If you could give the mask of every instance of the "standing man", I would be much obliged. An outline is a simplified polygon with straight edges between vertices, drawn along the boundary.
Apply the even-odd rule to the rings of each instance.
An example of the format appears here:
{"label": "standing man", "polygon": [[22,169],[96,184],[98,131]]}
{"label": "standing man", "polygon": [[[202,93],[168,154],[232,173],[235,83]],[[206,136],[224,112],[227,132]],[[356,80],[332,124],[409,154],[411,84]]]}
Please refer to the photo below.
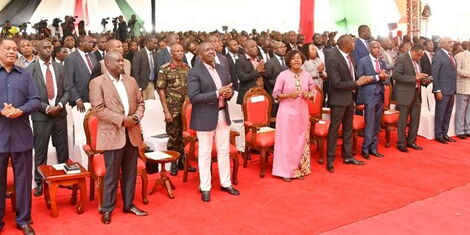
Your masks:
{"label": "standing man", "polygon": [[230,83],[229,74],[227,74],[227,70],[220,65],[215,63],[215,51],[211,43],[205,42],[199,45],[198,49],[201,62],[196,64],[191,70],[188,75],[188,92],[192,107],[191,120],[190,127],[196,131],[199,143],[198,162],[199,168],[201,200],[205,202],[210,202],[211,178],[211,168],[212,148],[215,140],[215,145],[217,149],[217,158],[221,190],[227,192],[232,195],[239,195],[239,191],[232,187],[230,177],[230,166],[229,153],[230,145],[229,141],[230,135],[230,119],[227,100],[231,99],[233,95],[233,90]]}
{"label": "standing man", "polygon": [[265,70],[265,62],[257,57],[258,53],[258,50],[256,42],[252,40],[245,41],[244,49],[245,53],[244,55],[240,54],[236,64],[237,73],[239,81],[239,93],[237,99],[237,104],[243,104],[244,97],[247,91],[253,87],[257,86],[259,87],[263,87],[263,77]]}
{"label": "standing man", "polygon": [[[287,67],[284,58],[286,54],[286,47],[284,43],[280,42],[275,42],[273,46],[274,52],[274,56],[266,63],[265,68],[265,89],[272,98],[272,95],[277,76],[283,71],[287,69]],[[277,102],[273,102],[272,109],[271,117],[276,117],[277,111],[279,106]]]}
{"label": "standing man", "polygon": [[79,46],[76,51],[72,52],[65,60],[65,71],[66,75],[67,83],[69,87],[70,97],[70,102],[72,105],[77,105],[78,110],[81,112],[85,112],[84,102],[90,102],[89,99],[88,86],[91,73],[93,69],[97,62],[95,57],[91,53],[93,46],[91,37],[87,36],[81,36],[79,39]]}
{"label": "standing man", "polygon": [[297,36],[295,32],[293,31],[289,31],[286,36],[286,41],[285,39],[286,45],[286,53],[292,50],[298,50],[297,40]]}
{"label": "standing man", "polygon": [[239,43],[235,40],[232,39],[227,42],[227,47],[228,51],[226,55],[228,65],[231,76],[232,87],[237,91],[239,90],[239,84],[237,72],[236,67],[236,63],[238,59]]}
{"label": "standing man", "polygon": [[[396,61],[393,75],[395,82],[395,96],[399,112],[398,135],[397,147],[400,152],[409,152],[408,147],[418,150],[422,150],[422,148],[416,144],[416,138],[419,126],[421,107],[421,86],[424,80],[428,75],[421,72],[419,61],[423,54],[423,48],[420,44],[415,44],[410,51],[399,56]],[[406,135],[406,128],[408,120],[409,116],[409,126],[408,135]]]}
{"label": "standing man", "polygon": [[426,39],[423,44],[424,49],[424,53],[420,60],[420,66],[422,70],[423,73],[430,75],[432,74],[432,58],[434,54],[434,44],[431,40],[427,39]]}
{"label": "standing man", "polygon": [[132,76],[136,79],[140,89],[142,91],[144,100],[151,99],[155,99],[155,87],[156,71],[158,71],[156,66],[157,60],[157,53],[154,51],[157,47],[157,39],[152,36],[148,36],[145,40],[145,47],[136,52],[132,61]]}
{"label": "standing man", "polygon": [[25,234],[36,234],[31,226],[31,203],[32,161],[33,136],[29,122],[29,115],[40,108],[40,100],[32,76],[22,68],[15,65],[17,50],[16,44],[13,40],[7,39],[0,40],[0,91],[0,103],[2,107],[0,111],[0,233],[4,225],[3,218],[5,211],[5,202],[7,179],[7,168],[10,157],[13,166],[16,197],[16,217],[17,229],[21,230]]}
{"label": "standing man", "polygon": [[371,33],[370,28],[366,25],[363,25],[359,26],[358,31],[359,38],[356,39],[355,44],[355,49],[353,53],[353,54],[355,61],[359,61],[360,59],[369,55],[369,41],[371,37]]}
{"label": "standing man", "polygon": [[63,43],[64,45],[68,50],[68,54],[70,54],[76,51],[75,45],[75,41],[74,37],[70,36],[67,36],[64,41]]}
{"label": "standing man", "polygon": [[433,84],[433,90],[436,99],[435,116],[435,140],[446,145],[449,142],[457,142],[447,135],[454,102],[454,98],[456,91],[456,81],[457,77],[456,68],[456,61],[451,53],[453,45],[453,41],[448,36],[440,39],[439,45],[441,49],[433,56],[432,70]]}
{"label": "standing man", "polygon": [[90,97],[91,103],[94,113],[99,119],[97,142],[97,149],[104,151],[104,157],[106,168],[106,174],[104,178],[103,204],[101,210],[102,214],[102,222],[108,225],[111,221],[111,214],[115,207],[118,182],[121,181],[121,189],[124,207],[123,209],[124,213],[132,213],[138,216],[146,216],[147,212],[141,210],[134,205],[134,201],[137,167],[138,146],[142,145],[141,129],[139,123],[143,116],[144,112],[144,102],[135,79],[127,75],[123,75],[124,63],[123,57],[119,52],[111,51],[106,54],[104,60],[108,72],[94,79],[90,83]]}
{"label": "standing man", "polygon": [[328,132],[327,145],[327,165],[326,167],[329,172],[334,172],[334,161],[339,128],[342,124],[343,134],[342,156],[344,164],[364,165],[364,161],[359,161],[354,158],[352,154],[352,139],[353,125],[354,105],[353,94],[358,87],[370,83],[374,79],[370,76],[364,76],[355,80],[355,71],[351,53],[354,51],[354,41],[352,37],[348,35],[343,35],[338,39],[337,48],[331,49],[330,53],[328,53],[326,65],[328,77],[329,77],[330,87],[328,95],[328,103],[331,110],[331,121]]}
{"label": "standing man", "polygon": [[470,136],[470,51],[469,53],[470,47],[467,45],[467,49],[463,52],[456,55],[455,57],[457,64],[457,82],[456,93],[457,91],[456,100],[455,125],[455,130],[457,137],[461,139],[465,139]]}
{"label": "standing man", "polygon": [[[178,170],[183,170],[185,161],[184,144],[182,133],[183,132],[182,111],[184,102],[187,97],[187,75],[189,71],[189,66],[182,61],[184,54],[183,48],[180,44],[175,44],[171,48],[172,60],[168,63],[162,66],[158,74],[157,83],[157,87],[161,103],[164,111],[166,126],[166,133],[168,134],[169,138],[167,149],[179,152],[180,156],[178,163],[174,162],[171,163],[171,167],[170,174],[174,176],[178,175]],[[189,166],[188,171],[191,172],[196,172],[195,168]]]}
{"label": "standing man", "polygon": [[122,15],[121,14],[118,18],[119,22],[118,29],[118,35],[119,39],[121,42],[125,42],[127,40],[128,34],[128,29],[127,24]]}
{"label": "standing man", "polygon": [[[175,33],[171,33],[167,36],[166,43],[166,48],[161,49],[157,54],[156,71],[159,71],[162,65],[168,63],[172,59],[171,54],[171,46],[175,44],[179,44],[180,40],[179,35]],[[184,58],[183,62],[187,63]]]}
{"label": "standing man", "polygon": [[378,139],[384,106],[384,83],[388,76],[385,70],[386,66],[385,62],[380,59],[380,55],[381,47],[379,41],[372,41],[369,47],[370,55],[359,60],[357,66],[357,74],[359,77],[366,76],[372,76],[373,78],[370,84],[358,87],[357,105],[365,104],[364,114],[366,126],[364,132],[364,141],[362,147],[362,156],[366,159],[370,159],[370,155],[377,157],[384,157],[384,155],[378,152]]}
{"label": "standing man", "polygon": [[[111,51],[115,51],[121,54],[122,55],[124,55],[123,50],[123,46],[122,42],[116,39],[112,39],[106,43],[106,53],[110,52]],[[95,78],[107,72],[104,60],[100,60],[93,69],[92,73],[90,76],[90,81]],[[131,76],[131,62],[126,59],[124,59],[124,69],[123,73],[129,76]]]}
{"label": "standing man", "polygon": [[41,104],[40,109],[32,114],[34,138],[35,162],[35,181],[37,186],[34,195],[37,197],[42,195],[43,191],[42,178],[38,171],[38,166],[47,164],[47,156],[50,136],[56,149],[58,163],[64,163],[68,160],[67,124],[67,114],[65,106],[69,100],[70,95],[66,84],[64,66],[57,63],[51,58],[52,44],[47,40],[43,40],[38,43],[37,49],[38,51],[38,59],[25,70],[32,75],[40,96]]}
{"label": "standing man", "polygon": [[97,38],[97,45],[98,49],[92,53],[94,54],[97,61],[101,61],[104,57],[106,48],[107,37],[103,35]]}

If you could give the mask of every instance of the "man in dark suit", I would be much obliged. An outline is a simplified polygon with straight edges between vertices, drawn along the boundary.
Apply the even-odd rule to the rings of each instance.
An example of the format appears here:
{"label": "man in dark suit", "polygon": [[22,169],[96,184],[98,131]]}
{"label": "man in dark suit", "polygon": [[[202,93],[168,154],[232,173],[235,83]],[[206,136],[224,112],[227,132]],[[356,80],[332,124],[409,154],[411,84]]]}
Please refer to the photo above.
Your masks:
{"label": "man in dark suit", "polygon": [[[271,97],[275,85],[277,76],[283,71],[287,69],[286,63],[285,62],[284,57],[286,53],[286,47],[284,43],[280,42],[275,42],[273,46],[274,51],[274,55],[265,65],[265,81],[264,83],[265,89]],[[278,108],[278,104],[273,102],[271,117],[276,117],[277,112]]]}
{"label": "man in dark suit", "polygon": [[5,203],[8,161],[11,157],[13,167],[16,199],[16,227],[25,234],[34,234],[34,231],[30,224],[31,220],[32,162],[33,135],[31,129],[29,121],[29,115],[40,108],[40,101],[34,81],[31,75],[22,68],[14,65],[16,59],[17,47],[14,41],[9,39],[2,39],[0,43],[0,85],[0,103],[2,106],[0,112],[0,233],[4,225],[3,218],[5,211]]}
{"label": "man in dark suit", "polygon": [[286,45],[286,53],[292,50],[297,50],[299,49],[297,43],[297,34],[293,31],[289,31],[286,35],[285,43]]}
{"label": "man in dark suit", "polygon": [[90,99],[94,114],[99,119],[98,134],[96,141],[97,149],[104,151],[104,159],[106,167],[106,173],[103,184],[104,189],[103,194],[103,204],[101,210],[102,214],[102,222],[108,225],[111,221],[111,214],[115,207],[118,182],[121,181],[121,188],[123,203],[123,209],[124,213],[130,213],[140,216],[146,216],[147,212],[141,210],[135,206],[133,202],[134,198],[136,181],[137,167],[138,147],[143,144],[139,122],[143,117],[145,105],[135,79],[127,75],[123,75],[124,63],[121,53],[114,51],[110,51],[105,56],[104,60],[107,71],[106,73],[94,79],[90,83]]}
{"label": "man in dark suit", "polygon": [[[412,47],[411,51],[401,55],[397,58],[394,69],[393,74],[395,82],[395,96],[399,112],[398,135],[397,147],[400,152],[409,152],[407,146],[416,150],[420,150],[423,148],[416,144],[416,138],[419,126],[421,107],[421,85],[424,85],[427,74],[421,72],[419,64],[420,57],[423,55],[423,47],[418,44]],[[406,136],[406,128],[408,120],[409,116],[409,125],[408,136]]]}
{"label": "man in dark suit", "polygon": [[435,139],[439,142],[445,144],[449,142],[457,142],[447,135],[449,124],[454,103],[454,98],[456,91],[456,81],[457,77],[456,68],[456,63],[455,59],[451,53],[453,45],[451,38],[445,37],[440,39],[439,45],[441,49],[433,56],[432,65],[433,89],[436,98],[435,119]]}
{"label": "man in dark suit", "polygon": [[72,52],[65,60],[65,71],[67,83],[69,87],[70,97],[70,101],[71,105],[77,105],[77,107],[80,112],[85,112],[84,102],[89,102],[88,86],[91,73],[93,69],[97,62],[95,57],[90,53],[93,48],[92,41],[91,37],[87,36],[82,36],[78,39],[79,43],[79,46],[76,51]]}
{"label": "man in dark suit", "polygon": [[344,159],[343,164],[363,165],[364,162],[356,160],[352,154],[352,140],[353,124],[354,106],[353,93],[358,87],[369,83],[374,79],[370,76],[363,76],[355,80],[355,72],[354,65],[351,54],[354,50],[354,42],[352,37],[348,35],[343,35],[338,39],[337,48],[331,49],[331,52],[327,54],[326,63],[327,72],[330,84],[328,96],[328,103],[331,110],[331,120],[328,132],[327,147],[327,165],[326,167],[329,172],[334,172],[334,161],[338,135],[338,129],[342,123],[343,135],[342,155]]}
{"label": "man in dark suit", "polygon": [[228,65],[231,76],[232,87],[237,91],[239,90],[239,84],[237,72],[236,67],[236,63],[238,59],[239,55],[238,53],[239,49],[239,45],[237,41],[235,40],[228,40],[227,45],[228,51],[226,55]]}
{"label": "man in dark suit", "polygon": [[359,38],[356,39],[355,44],[355,48],[353,53],[354,59],[355,61],[359,61],[360,59],[369,55],[369,41],[371,37],[371,33],[370,28],[366,25],[363,25],[359,26],[358,31]]}
{"label": "man in dark suit", "polygon": [[155,99],[155,85],[157,73],[158,72],[156,64],[158,60],[155,50],[157,47],[157,39],[152,36],[148,36],[145,40],[145,47],[136,52],[132,61],[131,72],[132,76],[136,79],[140,89],[142,91],[144,100],[151,99]]}
{"label": "man in dark suit", "polygon": [[99,36],[97,39],[97,45],[98,49],[92,53],[94,54],[94,55],[97,60],[97,61],[101,61],[104,57],[106,48],[107,37],[103,35],[104,36]]}
{"label": "man in dark suit", "polygon": [[58,163],[64,163],[68,160],[67,124],[66,111],[65,106],[69,100],[70,95],[66,84],[65,77],[64,66],[57,63],[51,59],[52,44],[47,40],[43,40],[38,43],[37,48],[39,58],[25,70],[34,76],[33,77],[41,99],[41,108],[32,114],[35,151],[35,181],[37,185],[34,195],[41,196],[43,191],[42,178],[38,171],[38,166],[47,164],[47,156],[50,136],[52,135],[53,145],[56,147]]}
{"label": "man in dark suit", "polygon": [[212,148],[215,138],[215,145],[217,149],[218,167],[221,185],[221,190],[227,192],[232,195],[239,195],[239,191],[232,187],[230,177],[229,143],[230,133],[230,119],[227,100],[231,99],[233,95],[233,90],[230,83],[229,75],[226,69],[215,63],[215,51],[211,43],[205,42],[199,45],[198,50],[201,62],[196,64],[191,70],[188,75],[188,93],[192,106],[191,119],[190,128],[196,131],[199,143],[198,158],[201,198],[203,202],[210,202],[211,178],[211,156]]}
{"label": "man in dark suit", "polygon": [[244,47],[245,55],[240,54],[236,64],[237,73],[239,81],[239,91],[237,99],[237,104],[242,104],[244,97],[245,93],[251,88],[256,86],[263,87],[263,76],[265,69],[265,62],[261,60],[257,57],[258,53],[258,50],[256,42],[252,40],[245,41]]}
{"label": "man in dark suit", "polygon": [[356,104],[360,105],[365,104],[364,115],[366,126],[364,132],[364,141],[362,147],[362,156],[366,159],[370,159],[370,155],[377,157],[383,157],[384,155],[378,152],[378,137],[383,113],[384,97],[384,83],[388,76],[385,70],[386,67],[385,62],[380,59],[380,53],[381,47],[379,41],[372,41],[369,46],[370,56],[364,57],[358,61],[357,68],[357,77],[368,76],[372,76],[373,78],[371,83],[359,87],[358,90],[357,100]]}
{"label": "man in dark suit", "polygon": [[127,24],[122,15],[121,14],[118,18],[119,23],[118,26],[118,38],[121,42],[125,42],[127,39],[128,33],[128,29]]}
{"label": "man in dark suit", "polygon": [[423,42],[424,52],[424,53],[420,60],[420,62],[421,72],[426,74],[431,75],[432,73],[432,58],[434,54],[434,44],[431,40],[427,39]]}
{"label": "man in dark suit", "polygon": [[[162,65],[167,63],[171,61],[172,57],[171,56],[171,48],[174,44],[178,44],[180,43],[180,39],[178,34],[174,33],[170,33],[167,37],[166,42],[166,48],[161,49],[157,54],[156,71],[159,71]],[[188,64],[185,57],[184,56],[183,61],[184,63]]]}

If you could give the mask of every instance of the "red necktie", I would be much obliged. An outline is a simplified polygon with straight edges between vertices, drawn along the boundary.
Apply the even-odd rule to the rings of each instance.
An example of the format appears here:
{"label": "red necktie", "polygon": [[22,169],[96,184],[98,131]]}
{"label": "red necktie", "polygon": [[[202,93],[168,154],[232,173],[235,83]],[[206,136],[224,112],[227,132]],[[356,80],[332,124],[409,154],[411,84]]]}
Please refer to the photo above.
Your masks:
{"label": "red necktie", "polygon": [[380,73],[380,67],[379,60],[375,60],[375,69],[377,73]]}
{"label": "red necktie", "polygon": [[451,53],[449,51],[448,56],[449,54],[449,59],[450,59],[454,69],[456,68],[456,65],[453,57]]}
{"label": "red necktie", "polygon": [[48,98],[49,100],[53,99],[55,95],[54,90],[54,85],[53,80],[52,73],[49,66],[50,64],[50,62],[45,62],[46,68],[46,87]]}
{"label": "red necktie", "polygon": [[91,72],[93,69],[93,65],[90,58],[88,54],[85,54],[87,64]]}
{"label": "red necktie", "polygon": [[348,60],[348,66],[351,76],[353,80],[355,79],[352,60],[351,57],[352,56],[348,54],[347,58]]}
{"label": "red necktie", "polygon": [[[420,73],[418,65],[415,61],[412,61],[415,71],[415,74],[418,75]],[[418,92],[420,92],[421,84],[420,85],[420,80],[416,80],[416,87],[418,90]]]}

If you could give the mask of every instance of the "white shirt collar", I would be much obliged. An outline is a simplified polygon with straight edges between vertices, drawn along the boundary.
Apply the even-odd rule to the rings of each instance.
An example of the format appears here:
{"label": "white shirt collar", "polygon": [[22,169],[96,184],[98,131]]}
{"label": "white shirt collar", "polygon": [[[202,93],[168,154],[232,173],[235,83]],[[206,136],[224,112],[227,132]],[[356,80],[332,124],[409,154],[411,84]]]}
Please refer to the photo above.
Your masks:
{"label": "white shirt collar", "polygon": [[110,79],[114,82],[121,82],[122,80],[122,76],[120,73],[118,80],[116,80],[116,78],[112,75],[108,72],[110,71],[107,71],[107,73]]}
{"label": "white shirt collar", "polygon": [[82,57],[83,57],[87,54],[85,52],[77,48],[77,50]]}
{"label": "white shirt collar", "polygon": [[344,52],[339,48],[338,49],[344,58],[348,58],[346,57],[350,54]]}
{"label": "white shirt collar", "polygon": [[448,51],[443,48],[441,48],[448,56],[450,52]]}
{"label": "white shirt collar", "polygon": [[[40,63],[40,65],[45,65],[46,62],[42,60],[42,59],[38,57],[38,59]],[[52,65],[52,56],[50,60],[49,59],[49,64]]]}

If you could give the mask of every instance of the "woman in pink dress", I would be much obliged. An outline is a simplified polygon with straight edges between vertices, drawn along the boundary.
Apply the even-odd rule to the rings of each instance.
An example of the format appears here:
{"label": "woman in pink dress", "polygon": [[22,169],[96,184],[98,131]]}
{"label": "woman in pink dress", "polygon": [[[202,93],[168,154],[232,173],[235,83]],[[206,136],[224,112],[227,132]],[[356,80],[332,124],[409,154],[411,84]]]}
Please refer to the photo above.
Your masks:
{"label": "woman in pink dress", "polygon": [[277,78],[273,92],[273,98],[279,101],[279,109],[276,118],[276,128],[274,152],[273,175],[281,177],[285,181],[289,182],[294,178],[302,179],[311,172],[310,165],[309,131],[310,125],[307,99],[313,98],[316,91],[314,85],[313,79],[309,73],[300,68],[305,61],[305,56],[297,50],[292,50],[285,57],[285,61],[290,69],[281,72]]}

